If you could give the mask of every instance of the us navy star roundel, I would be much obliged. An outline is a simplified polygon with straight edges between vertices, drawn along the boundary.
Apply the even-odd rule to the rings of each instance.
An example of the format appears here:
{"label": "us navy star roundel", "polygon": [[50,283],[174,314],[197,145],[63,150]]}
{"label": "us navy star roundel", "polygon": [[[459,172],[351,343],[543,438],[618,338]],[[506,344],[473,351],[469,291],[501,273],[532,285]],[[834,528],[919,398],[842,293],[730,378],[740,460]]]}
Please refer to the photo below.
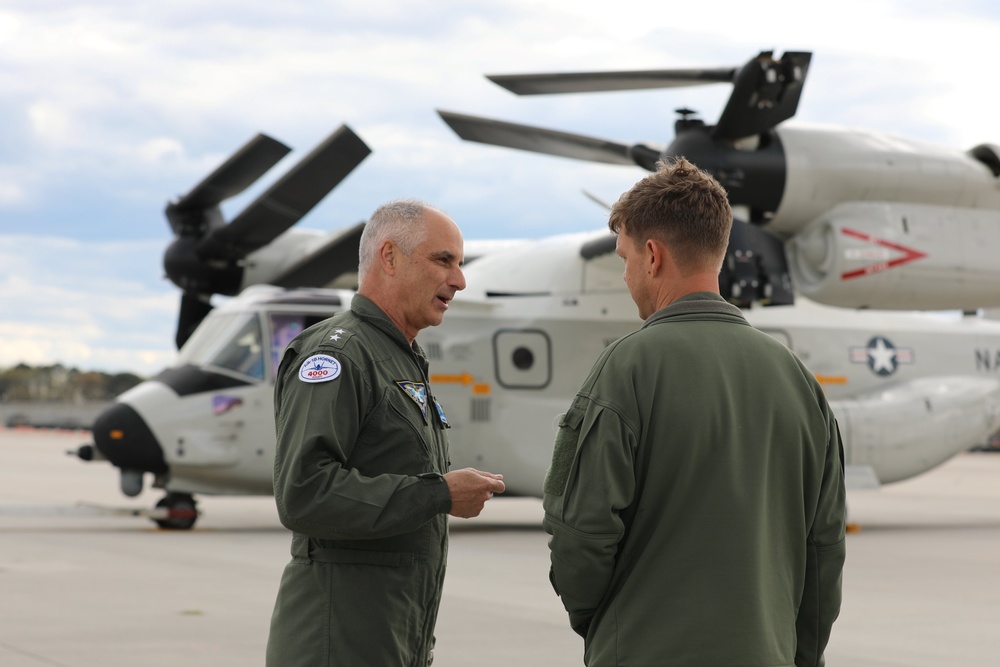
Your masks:
{"label": "us navy star roundel", "polygon": [[317,354],[311,356],[304,361],[300,367],[299,374],[299,379],[304,382],[309,383],[316,383],[330,381],[339,377],[341,370],[340,362],[331,356],[323,354]]}
{"label": "us navy star roundel", "polygon": [[915,361],[913,348],[897,348],[889,339],[883,336],[878,335],[871,338],[865,347],[851,347],[849,351],[851,363],[865,363],[873,373],[882,377],[894,374],[901,364],[911,364]]}
{"label": "us navy star roundel", "polygon": [[426,385],[422,383],[410,381],[397,381],[397,385],[419,406],[423,417],[426,421],[427,415],[427,398]]}

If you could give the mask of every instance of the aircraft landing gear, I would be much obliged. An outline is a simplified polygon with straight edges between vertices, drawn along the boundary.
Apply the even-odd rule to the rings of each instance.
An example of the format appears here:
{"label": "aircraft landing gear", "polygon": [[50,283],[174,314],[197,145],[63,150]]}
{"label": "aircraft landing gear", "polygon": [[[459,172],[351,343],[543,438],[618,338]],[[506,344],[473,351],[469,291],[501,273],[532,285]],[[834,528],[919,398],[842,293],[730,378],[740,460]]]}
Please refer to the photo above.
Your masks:
{"label": "aircraft landing gear", "polygon": [[196,508],[196,502],[191,494],[170,492],[163,498],[157,502],[153,520],[163,529],[184,530],[191,529],[195,523],[199,514]]}

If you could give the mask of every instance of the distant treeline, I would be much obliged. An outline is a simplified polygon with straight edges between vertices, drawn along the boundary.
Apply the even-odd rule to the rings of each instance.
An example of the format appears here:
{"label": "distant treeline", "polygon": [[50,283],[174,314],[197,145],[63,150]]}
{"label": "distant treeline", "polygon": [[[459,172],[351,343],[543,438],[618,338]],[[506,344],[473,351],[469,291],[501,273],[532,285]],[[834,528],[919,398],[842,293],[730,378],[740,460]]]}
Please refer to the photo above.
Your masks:
{"label": "distant treeline", "polygon": [[81,402],[110,400],[141,382],[144,378],[131,373],[110,374],[97,371],[83,371],[73,368],[67,368],[59,364],[41,367],[32,367],[25,364],[20,364],[14,367],[0,370],[0,401],[57,401],[77,403]]}

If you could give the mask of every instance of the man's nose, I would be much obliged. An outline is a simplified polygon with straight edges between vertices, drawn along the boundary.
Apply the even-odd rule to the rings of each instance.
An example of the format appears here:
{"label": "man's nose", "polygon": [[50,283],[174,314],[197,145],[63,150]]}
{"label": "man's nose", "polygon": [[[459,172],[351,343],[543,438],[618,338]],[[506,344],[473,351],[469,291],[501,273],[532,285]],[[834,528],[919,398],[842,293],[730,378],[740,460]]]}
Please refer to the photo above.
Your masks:
{"label": "man's nose", "polygon": [[466,281],[464,273],[460,267],[457,266],[450,277],[449,284],[457,290],[464,290],[466,286]]}

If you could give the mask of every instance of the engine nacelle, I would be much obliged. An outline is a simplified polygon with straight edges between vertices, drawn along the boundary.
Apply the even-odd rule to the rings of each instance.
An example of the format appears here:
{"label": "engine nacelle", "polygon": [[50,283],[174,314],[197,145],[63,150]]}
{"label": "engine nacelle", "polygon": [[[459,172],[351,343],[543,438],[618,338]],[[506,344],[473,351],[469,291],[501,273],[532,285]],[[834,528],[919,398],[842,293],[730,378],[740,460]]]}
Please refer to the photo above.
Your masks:
{"label": "engine nacelle", "polygon": [[829,401],[839,423],[847,465],[870,467],[881,483],[890,483],[915,476],[982,442],[1000,427],[1000,382],[993,378],[959,377],[925,377],[851,398]]}
{"label": "engine nacelle", "polygon": [[955,309],[969,310],[1000,306],[1000,265],[995,250],[1000,247],[1000,211],[915,204],[874,202],[850,202],[833,208],[787,242],[786,249],[795,287],[804,296],[829,305],[855,308],[944,310]]}

